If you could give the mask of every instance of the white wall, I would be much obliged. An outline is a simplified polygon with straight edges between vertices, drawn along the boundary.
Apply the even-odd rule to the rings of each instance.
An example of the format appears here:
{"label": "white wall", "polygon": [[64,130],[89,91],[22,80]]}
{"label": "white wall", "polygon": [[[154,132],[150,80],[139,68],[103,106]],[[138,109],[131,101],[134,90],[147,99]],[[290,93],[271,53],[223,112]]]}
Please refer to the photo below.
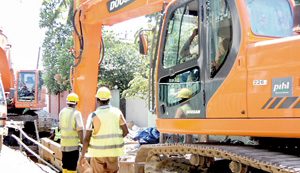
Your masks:
{"label": "white wall", "polygon": [[131,99],[126,99],[126,121],[133,121],[135,124],[136,125],[140,127],[148,127],[148,113],[147,102],[144,100],[137,98],[129,98]]}
{"label": "white wall", "polygon": [[115,107],[120,108],[120,91],[118,90],[111,90],[112,97],[110,103],[111,105]]}

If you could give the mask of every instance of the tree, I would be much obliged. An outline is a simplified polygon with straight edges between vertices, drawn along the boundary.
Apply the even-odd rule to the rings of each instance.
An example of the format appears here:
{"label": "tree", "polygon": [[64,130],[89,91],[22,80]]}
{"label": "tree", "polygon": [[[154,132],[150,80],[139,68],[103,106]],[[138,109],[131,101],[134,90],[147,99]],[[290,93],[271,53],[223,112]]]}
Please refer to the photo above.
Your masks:
{"label": "tree", "polygon": [[[130,98],[137,97],[146,100],[150,99],[149,97],[148,99],[149,81],[150,62],[150,58],[154,58],[152,57],[148,57],[152,55],[151,54],[144,56],[143,56],[142,60],[143,60],[141,67],[140,72],[138,72],[134,73],[134,78],[130,81],[128,85],[128,89],[124,90],[122,94],[123,98]],[[148,20],[148,28],[154,28],[153,22],[154,22],[157,17],[160,13],[156,13],[148,15],[145,16]],[[152,41],[156,41],[158,39],[153,40],[153,33],[151,32],[147,32],[149,45],[150,45],[154,42]],[[152,49],[156,47],[149,46],[149,51],[147,52],[152,52]],[[138,37],[138,33],[144,28],[142,28],[136,33],[136,37]],[[137,40],[135,44],[138,44]]]}
{"label": "tree", "polygon": [[143,64],[144,58],[139,55],[138,48],[137,44],[122,42],[117,39],[118,35],[112,31],[109,31],[104,28],[103,31],[103,37],[105,45],[105,53],[103,61],[100,65],[99,72],[99,85],[105,85],[109,87],[109,88],[113,88],[117,87],[121,92],[128,89],[128,85],[130,81],[134,78],[134,73],[140,73],[143,68]]}
{"label": "tree", "polygon": [[[50,93],[57,94],[65,90],[71,90],[69,75],[70,66],[73,64],[73,60],[69,52],[73,44],[73,40],[72,36],[73,28],[70,21],[70,10],[72,6],[68,4],[73,2],[72,1],[64,0],[44,0],[43,3],[40,15],[41,16],[40,25],[41,28],[46,28],[46,36],[43,45],[43,54],[44,76],[45,84]],[[135,72],[140,72],[143,61],[138,53],[138,49],[136,44],[122,42],[118,40],[115,32],[103,29],[103,34],[105,45],[105,55],[104,60],[100,66],[99,71],[99,85],[106,85],[112,88],[118,87],[122,91],[128,88],[128,84],[134,77]],[[68,15],[66,15],[68,11]]]}
{"label": "tree", "polygon": [[295,0],[296,5],[297,4],[300,4],[300,0]]}
{"label": "tree", "polygon": [[43,51],[43,63],[44,69],[43,73],[44,83],[48,89],[49,93],[56,94],[66,90],[71,90],[69,75],[70,67],[73,63],[73,59],[69,51],[73,44],[73,40],[72,36],[73,28],[70,19],[72,8],[73,1],[67,0],[43,0],[42,7],[40,13],[40,28],[44,28],[46,29],[44,41],[42,45]]}

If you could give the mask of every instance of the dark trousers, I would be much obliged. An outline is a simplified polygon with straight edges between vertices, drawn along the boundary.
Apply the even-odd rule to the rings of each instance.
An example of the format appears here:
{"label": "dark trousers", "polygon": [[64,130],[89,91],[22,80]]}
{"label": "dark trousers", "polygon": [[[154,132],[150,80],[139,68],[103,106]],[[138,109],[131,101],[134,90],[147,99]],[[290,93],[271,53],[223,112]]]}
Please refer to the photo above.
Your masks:
{"label": "dark trousers", "polygon": [[77,169],[77,164],[79,157],[79,150],[73,150],[75,151],[63,152],[62,153],[62,165],[63,169],[66,169],[70,171],[76,171]]}

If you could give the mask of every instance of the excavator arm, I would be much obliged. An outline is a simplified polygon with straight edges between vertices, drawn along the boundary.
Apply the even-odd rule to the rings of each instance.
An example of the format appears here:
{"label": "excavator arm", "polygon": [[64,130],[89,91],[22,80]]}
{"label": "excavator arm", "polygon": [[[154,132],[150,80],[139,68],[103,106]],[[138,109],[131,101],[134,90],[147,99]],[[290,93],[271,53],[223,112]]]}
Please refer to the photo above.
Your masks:
{"label": "excavator arm", "polygon": [[0,30],[0,69],[0,73],[2,77],[2,80],[5,92],[10,92],[10,88],[13,88],[14,86],[14,72],[12,68],[10,56],[10,44],[8,44],[7,38],[2,32],[2,30]]}
{"label": "excavator arm", "polygon": [[127,20],[157,12],[163,10],[164,4],[169,2],[172,0],[94,0],[89,0],[83,1],[74,1],[74,6],[77,7],[74,13],[74,31],[75,49],[74,53],[75,61],[73,66],[71,69],[70,77],[73,91],[78,94],[80,99],[78,107],[82,114],[84,121],[86,121],[88,114],[92,112],[95,108],[95,95],[97,87],[98,75],[98,71],[100,63],[101,46],[102,30],[102,25],[113,25]]}

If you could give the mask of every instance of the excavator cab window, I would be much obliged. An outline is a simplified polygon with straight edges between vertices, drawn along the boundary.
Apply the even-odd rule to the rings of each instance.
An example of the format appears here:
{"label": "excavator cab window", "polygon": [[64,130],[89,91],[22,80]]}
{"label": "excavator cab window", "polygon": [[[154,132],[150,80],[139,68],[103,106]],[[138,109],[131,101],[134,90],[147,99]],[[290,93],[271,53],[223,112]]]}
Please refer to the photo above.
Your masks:
{"label": "excavator cab window", "polygon": [[226,0],[215,0],[210,2],[209,19],[209,24],[208,29],[210,45],[209,50],[209,56],[211,65],[210,66],[210,76],[213,78],[218,72],[221,68],[225,61],[229,52],[231,46],[232,34],[232,26],[230,9],[229,8]]}
{"label": "excavator cab window", "polygon": [[18,75],[18,101],[23,102],[31,102],[35,100],[35,94],[36,74],[33,72],[20,72]]}
{"label": "excavator cab window", "polygon": [[[185,97],[191,98],[200,92],[200,78],[199,69],[197,68],[193,68],[193,69],[186,71],[180,73],[172,77],[168,77],[161,80],[165,82],[163,82],[159,84],[159,92],[160,90],[159,96],[160,96],[159,100],[163,102],[165,102],[168,107],[177,105],[181,103],[182,101],[186,99]],[[190,94],[187,96],[182,97],[179,93],[184,88],[190,90]]]}
{"label": "excavator cab window", "polygon": [[285,37],[293,35],[293,19],[292,8],[288,0],[263,0],[265,1],[257,0],[246,0],[248,11],[250,18],[252,32],[256,35],[264,36],[277,37]]}
{"label": "excavator cab window", "polygon": [[199,53],[198,24],[198,1],[193,1],[175,10],[170,19],[168,25],[166,40],[164,51],[163,64],[165,68],[169,68],[185,62],[189,60],[194,59],[199,57]]}

